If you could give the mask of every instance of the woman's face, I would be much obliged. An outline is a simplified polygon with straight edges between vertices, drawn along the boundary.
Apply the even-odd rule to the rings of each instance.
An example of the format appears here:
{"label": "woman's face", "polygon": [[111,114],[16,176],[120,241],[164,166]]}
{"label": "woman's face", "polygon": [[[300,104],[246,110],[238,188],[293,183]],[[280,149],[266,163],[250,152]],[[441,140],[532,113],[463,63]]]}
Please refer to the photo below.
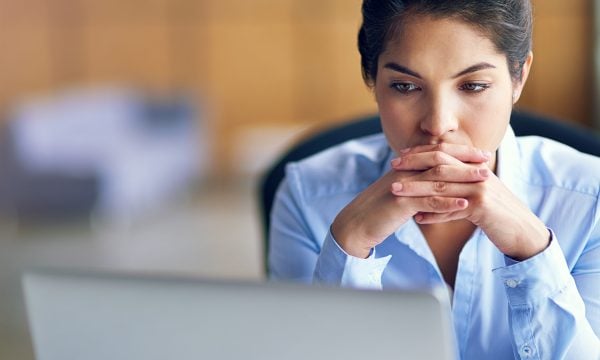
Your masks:
{"label": "woman's face", "polygon": [[418,16],[403,25],[402,33],[388,42],[385,51],[379,56],[377,76],[374,89],[385,135],[392,149],[397,153],[402,149],[417,145],[434,144],[443,142],[470,145],[480,149],[495,152],[503,137],[509,121],[513,103],[518,99],[531,63],[531,54],[525,65],[522,81],[513,81],[510,75],[505,55],[497,51],[491,41],[475,28],[457,20]]}

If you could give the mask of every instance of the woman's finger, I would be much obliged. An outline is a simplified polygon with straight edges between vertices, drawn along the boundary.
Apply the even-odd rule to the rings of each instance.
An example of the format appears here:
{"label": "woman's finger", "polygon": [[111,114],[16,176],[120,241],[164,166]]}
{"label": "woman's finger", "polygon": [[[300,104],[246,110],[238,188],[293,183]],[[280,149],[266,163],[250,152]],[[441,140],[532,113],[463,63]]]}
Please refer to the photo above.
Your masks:
{"label": "woman's finger", "polygon": [[467,145],[444,143],[428,145],[420,145],[402,150],[399,155],[400,157],[413,154],[427,152],[435,152],[437,151],[445,153],[463,162],[472,163],[483,163],[489,161],[493,155],[490,152]]}
{"label": "woman's finger", "polygon": [[436,181],[459,182],[477,182],[484,181],[489,178],[492,173],[491,170],[484,165],[469,165],[463,164],[462,166],[446,165],[440,165],[423,172],[420,172],[411,178],[423,181]]}
{"label": "woman's finger", "polygon": [[399,171],[420,171],[427,170],[440,165],[463,165],[461,161],[446,153],[441,151],[432,151],[430,152],[424,152],[401,155],[391,161],[392,168]]}
{"label": "woman's finger", "polygon": [[402,182],[396,182],[391,184],[391,191],[393,195],[403,197],[423,197],[432,196],[455,197],[467,197],[477,192],[474,183],[464,183],[440,181],[406,181]]}
{"label": "woman's finger", "polygon": [[426,197],[418,197],[414,198],[408,197],[397,197],[396,200],[398,204],[406,209],[410,208],[410,212],[414,214],[421,212],[442,213],[454,212],[466,209],[469,203],[465,198],[458,198],[435,196],[428,196]]}
{"label": "woman's finger", "polygon": [[441,213],[424,212],[416,214],[414,217],[415,221],[419,224],[428,224],[443,223],[451,221],[460,220],[467,218],[469,213],[465,210],[460,211]]}

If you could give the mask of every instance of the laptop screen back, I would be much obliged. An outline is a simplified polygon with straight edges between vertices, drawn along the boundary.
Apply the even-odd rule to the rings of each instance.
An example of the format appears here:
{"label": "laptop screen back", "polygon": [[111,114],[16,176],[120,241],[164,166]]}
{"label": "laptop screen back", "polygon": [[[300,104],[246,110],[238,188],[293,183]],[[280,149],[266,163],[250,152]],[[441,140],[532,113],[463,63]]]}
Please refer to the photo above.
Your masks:
{"label": "laptop screen back", "polygon": [[312,359],[362,359],[453,359],[455,354],[454,341],[448,306],[442,297],[426,292],[382,292],[258,283],[248,283],[108,274],[76,274],[53,272],[35,272],[24,275],[24,287],[30,324],[36,355],[39,360],[77,359],[81,360],[184,359]]}

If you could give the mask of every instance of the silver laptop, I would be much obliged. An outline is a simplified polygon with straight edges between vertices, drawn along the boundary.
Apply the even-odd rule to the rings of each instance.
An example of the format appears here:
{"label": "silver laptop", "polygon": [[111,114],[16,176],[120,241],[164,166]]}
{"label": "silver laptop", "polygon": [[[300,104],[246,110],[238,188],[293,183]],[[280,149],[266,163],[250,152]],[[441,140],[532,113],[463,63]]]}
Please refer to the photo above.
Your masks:
{"label": "silver laptop", "polygon": [[29,320],[37,360],[85,360],[246,359],[274,360],[299,359],[306,360],[361,359],[455,359],[455,343],[446,296],[432,292],[382,292],[264,283],[249,283],[117,274],[34,271],[25,274],[23,282]]}

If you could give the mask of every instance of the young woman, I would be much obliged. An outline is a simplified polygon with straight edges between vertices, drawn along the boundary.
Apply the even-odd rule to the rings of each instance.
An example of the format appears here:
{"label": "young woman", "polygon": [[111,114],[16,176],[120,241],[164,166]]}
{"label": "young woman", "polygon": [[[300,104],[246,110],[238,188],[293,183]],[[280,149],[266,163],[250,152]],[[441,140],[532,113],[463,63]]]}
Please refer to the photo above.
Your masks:
{"label": "young woman", "polygon": [[[460,354],[462,359],[600,359],[600,159],[580,153],[560,143],[537,137],[516,138],[508,123],[513,105],[519,98],[531,67],[532,14],[529,0],[364,0],[359,43],[364,78],[375,94],[384,133],[345,143],[287,167],[286,177],[277,194],[272,215],[269,260],[272,278],[376,289],[432,287],[440,284],[452,288],[452,309]],[[369,308],[362,313],[347,316],[369,316]]]}

